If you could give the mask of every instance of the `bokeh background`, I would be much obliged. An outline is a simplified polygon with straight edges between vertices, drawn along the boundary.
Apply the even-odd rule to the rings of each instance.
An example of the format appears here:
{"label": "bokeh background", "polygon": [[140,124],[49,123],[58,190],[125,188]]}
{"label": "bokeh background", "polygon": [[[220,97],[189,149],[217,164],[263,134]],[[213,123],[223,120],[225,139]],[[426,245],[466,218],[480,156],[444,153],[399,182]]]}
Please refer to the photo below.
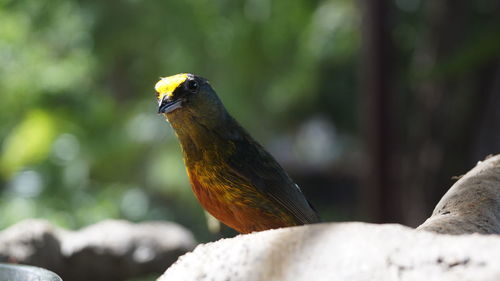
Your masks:
{"label": "bokeh background", "polygon": [[455,0],[396,0],[392,1],[312,0],[217,0],[157,1],[133,0],[115,1],[79,0],[0,0],[0,227],[4,228],[26,218],[45,218],[60,226],[75,229],[109,218],[121,218],[133,221],[166,220],[178,222],[192,231],[200,242],[235,234],[229,230],[210,231],[205,214],[193,196],[185,172],[178,143],[169,125],[158,115],[153,87],[159,77],[184,72],[196,73],[209,79],[228,109],[243,126],[272,153],[298,183],[326,221],[360,220],[374,222],[396,222],[411,226],[422,223],[442,195],[456,181],[451,178],[462,174],[487,155],[500,152],[500,2],[496,0],[459,1]]}

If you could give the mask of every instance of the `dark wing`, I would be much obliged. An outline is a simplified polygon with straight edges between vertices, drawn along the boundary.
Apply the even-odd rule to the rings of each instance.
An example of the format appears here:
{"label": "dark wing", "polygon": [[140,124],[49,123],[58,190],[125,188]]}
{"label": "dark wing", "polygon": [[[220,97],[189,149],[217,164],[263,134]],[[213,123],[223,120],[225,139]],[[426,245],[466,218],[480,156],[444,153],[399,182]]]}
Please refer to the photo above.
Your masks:
{"label": "dark wing", "polygon": [[253,185],[263,195],[272,201],[282,206],[287,210],[301,223],[305,224],[318,222],[319,218],[313,207],[306,199],[299,187],[292,180],[272,156],[266,151],[245,132],[243,135],[239,135],[232,140],[235,145],[236,150],[234,154],[228,159],[229,165],[233,170],[232,172]]}

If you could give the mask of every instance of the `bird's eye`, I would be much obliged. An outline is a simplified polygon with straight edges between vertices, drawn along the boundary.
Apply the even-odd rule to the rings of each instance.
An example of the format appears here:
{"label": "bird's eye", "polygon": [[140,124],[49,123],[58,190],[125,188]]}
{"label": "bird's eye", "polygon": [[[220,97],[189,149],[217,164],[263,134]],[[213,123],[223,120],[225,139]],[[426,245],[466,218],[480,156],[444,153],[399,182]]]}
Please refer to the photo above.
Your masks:
{"label": "bird's eye", "polygon": [[199,85],[195,80],[188,80],[186,86],[189,91],[194,93],[198,91]]}

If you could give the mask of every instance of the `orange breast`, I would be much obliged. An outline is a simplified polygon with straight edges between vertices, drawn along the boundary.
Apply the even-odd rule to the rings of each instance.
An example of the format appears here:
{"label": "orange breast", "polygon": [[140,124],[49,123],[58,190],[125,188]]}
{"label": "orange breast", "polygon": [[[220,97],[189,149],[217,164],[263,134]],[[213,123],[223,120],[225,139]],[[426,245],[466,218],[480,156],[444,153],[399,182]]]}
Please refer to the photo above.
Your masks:
{"label": "orange breast", "polygon": [[233,186],[218,187],[210,186],[201,182],[194,174],[188,172],[193,191],[202,206],[213,216],[225,224],[241,233],[245,233],[289,226],[299,225],[285,210],[260,194],[252,188],[247,186],[241,186],[237,187]]}

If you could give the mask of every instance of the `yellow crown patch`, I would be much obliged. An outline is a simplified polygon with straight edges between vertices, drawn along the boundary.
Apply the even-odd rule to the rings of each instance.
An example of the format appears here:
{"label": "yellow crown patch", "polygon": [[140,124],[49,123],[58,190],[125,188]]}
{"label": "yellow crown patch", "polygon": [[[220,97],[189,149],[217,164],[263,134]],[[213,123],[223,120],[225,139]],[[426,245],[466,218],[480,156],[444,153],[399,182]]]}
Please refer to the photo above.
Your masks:
{"label": "yellow crown patch", "polygon": [[170,97],[175,89],[181,84],[188,78],[188,74],[187,73],[183,73],[163,78],[155,84],[155,89],[158,94],[157,98],[162,100],[164,96]]}

